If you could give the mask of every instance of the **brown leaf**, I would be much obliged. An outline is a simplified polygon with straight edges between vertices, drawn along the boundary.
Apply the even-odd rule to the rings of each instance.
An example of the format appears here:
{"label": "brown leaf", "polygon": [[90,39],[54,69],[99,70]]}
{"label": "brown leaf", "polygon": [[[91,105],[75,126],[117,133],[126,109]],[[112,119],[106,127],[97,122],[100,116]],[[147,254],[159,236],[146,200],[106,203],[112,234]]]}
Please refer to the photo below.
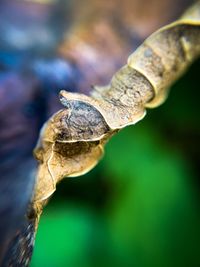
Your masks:
{"label": "brown leaf", "polygon": [[95,87],[90,96],[74,93],[69,93],[65,91],[60,91],[60,99],[64,108],[51,117],[47,123],[43,126],[38,144],[35,150],[35,155],[39,162],[39,166],[33,203],[39,215],[43,206],[55,190],[57,183],[63,178],[69,176],[77,176],[85,173],[95,166],[103,154],[103,146],[110,137],[121,129],[128,125],[136,123],[144,117],[146,107],[155,107],[161,104],[166,98],[169,86],[188,68],[191,63],[200,53],[200,2],[196,2],[198,3],[191,9],[179,20],[162,28],[150,36],[128,59],[128,63],[117,72],[113,77],[109,85],[102,87]]}

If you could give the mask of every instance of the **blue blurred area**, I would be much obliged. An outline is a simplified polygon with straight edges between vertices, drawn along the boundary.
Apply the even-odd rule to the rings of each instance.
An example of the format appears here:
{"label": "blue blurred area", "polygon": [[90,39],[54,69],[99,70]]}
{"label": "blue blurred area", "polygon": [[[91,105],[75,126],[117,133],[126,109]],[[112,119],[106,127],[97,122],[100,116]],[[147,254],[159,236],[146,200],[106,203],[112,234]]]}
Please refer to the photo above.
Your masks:
{"label": "blue blurred area", "polygon": [[28,51],[34,53],[48,53],[53,51],[56,47],[58,42],[62,36],[64,28],[66,30],[69,24],[70,12],[69,6],[71,1],[64,1],[60,0],[54,1],[48,0],[44,1],[42,0],[38,1],[32,0],[1,0],[0,5],[0,30],[1,34],[0,39],[0,47],[7,50],[24,51]]}
{"label": "blue blurred area", "polygon": [[[1,220],[0,227],[0,266],[5,254],[9,249],[9,244],[23,226],[25,220],[27,219],[25,215],[32,196],[35,180],[36,161],[33,159],[32,151],[37,141],[39,131],[44,122],[54,112],[58,110],[61,106],[56,96],[61,88],[65,86],[71,85],[71,77],[73,70],[69,64],[61,62],[56,56],[55,51],[65,28],[66,31],[68,24],[68,19],[64,18],[60,3],[48,1],[45,4],[34,1],[12,0],[1,0],[0,5],[0,110],[0,171],[1,175],[0,182],[0,216]],[[52,80],[48,80],[47,76],[53,76]],[[69,4],[65,3],[66,8]]]}

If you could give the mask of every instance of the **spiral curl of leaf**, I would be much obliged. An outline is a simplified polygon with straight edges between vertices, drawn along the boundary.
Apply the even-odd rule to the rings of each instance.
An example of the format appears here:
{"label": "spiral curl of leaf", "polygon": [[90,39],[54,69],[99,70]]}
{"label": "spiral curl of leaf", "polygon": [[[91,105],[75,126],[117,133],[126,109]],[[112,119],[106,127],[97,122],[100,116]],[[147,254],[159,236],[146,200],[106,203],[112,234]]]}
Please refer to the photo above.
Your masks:
{"label": "spiral curl of leaf", "polygon": [[167,97],[171,84],[181,76],[195,59],[200,55],[200,1],[188,10],[180,19],[162,28],[147,38],[141,46],[132,54],[129,57],[126,65],[119,70],[113,77],[109,85],[103,87],[95,86],[90,96],[64,91],[60,91],[60,100],[64,107],[50,118],[43,127],[41,131],[39,141],[33,153],[39,162],[35,192],[33,200],[33,206],[39,216],[48,199],[56,189],[56,185],[61,179],[65,177],[82,175],[94,167],[102,157],[105,143],[116,133],[125,127],[136,123],[144,117],[146,113],[146,108],[153,108],[163,103]]}

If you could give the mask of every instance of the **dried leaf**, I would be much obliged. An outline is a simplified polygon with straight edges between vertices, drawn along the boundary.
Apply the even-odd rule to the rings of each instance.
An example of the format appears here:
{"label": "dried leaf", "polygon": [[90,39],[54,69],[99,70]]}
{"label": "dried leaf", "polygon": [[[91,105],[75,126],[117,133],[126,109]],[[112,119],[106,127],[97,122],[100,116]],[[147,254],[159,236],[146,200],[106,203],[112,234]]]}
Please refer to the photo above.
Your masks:
{"label": "dried leaf", "polygon": [[168,88],[189,66],[200,55],[200,1],[177,21],[167,26],[162,28],[150,36],[128,59],[128,63],[117,72],[113,77],[109,85],[102,87],[95,87],[90,96],[60,91],[60,100],[64,108],[51,117],[42,129],[38,143],[34,152],[36,157],[39,161],[39,165],[33,205],[38,215],[41,213],[43,205],[45,204],[56,188],[56,184],[63,178],[69,176],[77,176],[85,173],[95,166],[103,154],[103,147],[112,135],[128,125],[134,124],[143,118],[145,115],[147,107],[155,107],[161,104],[166,98],[168,94]]}

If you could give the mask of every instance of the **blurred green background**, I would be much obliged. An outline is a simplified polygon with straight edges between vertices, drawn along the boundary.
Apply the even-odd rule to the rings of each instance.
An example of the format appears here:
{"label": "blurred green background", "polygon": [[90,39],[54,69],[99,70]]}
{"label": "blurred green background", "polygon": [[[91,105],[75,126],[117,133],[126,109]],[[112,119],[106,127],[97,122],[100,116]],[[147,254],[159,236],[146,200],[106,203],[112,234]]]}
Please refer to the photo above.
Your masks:
{"label": "blurred green background", "polygon": [[45,209],[39,226],[31,267],[54,267],[58,266],[83,267],[92,267],[115,266],[124,267],[128,266],[145,267],[157,266],[162,267],[184,266],[191,267],[200,266],[200,220],[199,207],[200,185],[199,181],[200,167],[199,161],[200,135],[199,101],[200,97],[199,81],[200,60],[191,67],[188,73],[174,85],[166,103],[155,110],[148,110],[146,118],[136,125],[125,129],[118,134],[106,145],[104,157],[96,168],[86,175],[76,178],[67,178],[57,186],[57,190],[50,202]]}

